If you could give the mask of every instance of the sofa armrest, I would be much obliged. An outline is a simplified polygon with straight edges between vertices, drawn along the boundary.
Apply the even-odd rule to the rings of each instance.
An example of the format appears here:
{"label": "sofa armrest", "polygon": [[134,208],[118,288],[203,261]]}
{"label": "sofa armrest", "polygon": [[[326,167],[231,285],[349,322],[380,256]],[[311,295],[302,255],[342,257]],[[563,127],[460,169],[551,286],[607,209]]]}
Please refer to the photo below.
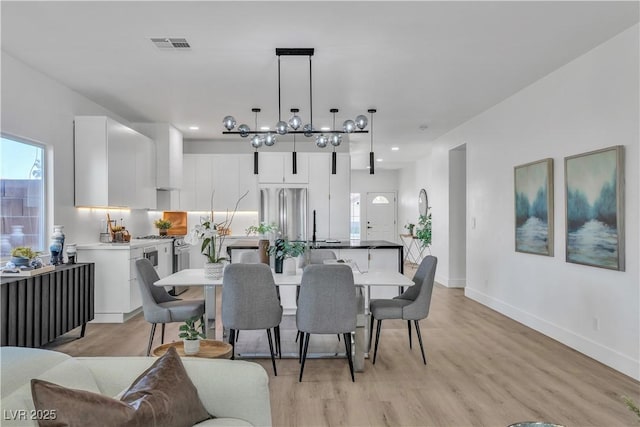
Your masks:
{"label": "sofa armrest", "polygon": [[[192,358],[182,358],[185,369],[198,391],[198,395],[208,412],[216,417],[236,418],[244,420],[256,426],[271,426],[271,412],[267,373],[260,365],[250,362],[212,359]],[[105,395],[114,396],[129,387],[134,380],[157,359],[148,357],[78,357],[92,372],[99,387]]]}

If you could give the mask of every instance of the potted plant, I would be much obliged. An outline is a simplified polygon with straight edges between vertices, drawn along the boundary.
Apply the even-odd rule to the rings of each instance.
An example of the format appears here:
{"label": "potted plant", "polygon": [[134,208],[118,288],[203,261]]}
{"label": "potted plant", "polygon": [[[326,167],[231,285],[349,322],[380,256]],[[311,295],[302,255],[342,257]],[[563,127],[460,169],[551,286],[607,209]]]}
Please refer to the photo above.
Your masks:
{"label": "potted plant", "polygon": [[260,258],[260,262],[267,264],[269,264],[268,250],[269,248],[269,241],[265,236],[270,233],[274,233],[278,231],[278,227],[275,223],[269,224],[265,222],[261,222],[258,226],[250,226],[245,230],[247,235],[253,234],[257,234],[261,237],[258,242],[258,253]]}
{"label": "potted plant", "polygon": [[183,338],[184,349],[184,353],[188,355],[198,354],[200,347],[200,339],[204,339],[207,337],[202,332],[204,325],[203,323],[197,324],[198,320],[198,317],[193,317],[186,320],[179,328],[179,338]]}
{"label": "potted plant", "polygon": [[11,252],[11,262],[17,267],[29,267],[34,259],[38,256],[38,252],[33,251],[30,247],[19,246],[12,249]]}
{"label": "potted plant", "polygon": [[167,235],[168,229],[172,228],[172,224],[170,220],[162,219],[158,219],[154,222],[154,226],[159,229],[159,235],[163,236]]}
{"label": "potted plant", "polygon": [[270,247],[268,253],[275,256],[275,273],[282,273],[284,265],[285,274],[295,274],[296,266],[295,258],[303,254],[306,250],[306,246],[304,242],[291,242],[285,239],[277,239],[275,245]]}
{"label": "potted plant", "polygon": [[413,223],[407,223],[404,227],[408,232],[409,235],[413,236],[414,232],[415,224]]}
{"label": "potted plant", "polygon": [[427,215],[421,215],[419,218],[418,227],[416,231],[415,237],[420,240],[422,248],[427,247],[431,244],[432,240],[432,215],[428,210]]}

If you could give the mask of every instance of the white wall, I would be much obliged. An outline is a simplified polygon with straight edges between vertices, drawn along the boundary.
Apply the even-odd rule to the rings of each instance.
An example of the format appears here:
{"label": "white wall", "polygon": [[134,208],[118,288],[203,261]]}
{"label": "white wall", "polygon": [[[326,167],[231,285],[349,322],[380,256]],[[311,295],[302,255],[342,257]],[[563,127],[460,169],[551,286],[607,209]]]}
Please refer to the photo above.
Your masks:
{"label": "white wall", "polygon": [[[417,167],[415,192],[425,181],[429,183],[434,225],[434,242],[432,250],[439,258],[438,276],[448,278],[447,203],[449,149],[467,143],[467,278],[466,295],[634,378],[640,379],[640,351],[639,200],[640,187],[639,110],[639,29],[636,25],[528,87],[437,140],[429,157],[418,161],[415,165],[427,165],[425,171]],[[564,157],[614,145],[623,145],[625,149],[626,271],[620,272],[565,262],[564,177]],[[514,215],[513,166],[547,157],[554,158],[555,195],[555,223],[554,258],[514,252]],[[469,227],[475,217],[476,229]]]}
{"label": "white wall", "polygon": [[[105,218],[105,210],[79,209],[74,207],[73,150],[73,121],[75,115],[106,115],[126,125],[127,121],[12,57],[2,51],[1,77],[2,85],[1,107],[2,133],[21,137],[47,145],[49,172],[49,184],[48,201],[51,206],[47,220],[47,231],[52,232],[52,224],[60,224],[65,226],[66,242],[86,243],[98,241],[99,236],[100,220]],[[124,211],[114,210],[111,216],[115,218],[125,218],[126,226],[134,235],[147,234],[154,230],[145,211]]]}
{"label": "white wall", "polygon": [[449,237],[449,271],[448,286],[453,287],[464,287],[466,283],[466,144],[449,151],[449,229],[448,233]]}

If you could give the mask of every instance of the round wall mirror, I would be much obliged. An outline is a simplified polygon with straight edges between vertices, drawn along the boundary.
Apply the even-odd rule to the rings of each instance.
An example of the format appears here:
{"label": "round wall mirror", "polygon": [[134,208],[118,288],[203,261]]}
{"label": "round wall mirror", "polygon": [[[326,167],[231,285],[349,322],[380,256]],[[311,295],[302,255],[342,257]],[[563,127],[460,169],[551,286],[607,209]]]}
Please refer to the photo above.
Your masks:
{"label": "round wall mirror", "polygon": [[420,216],[425,216],[427,215],[428,205],[428,199],[426,190],[424,188],[420,190],[418,203],[419,213]]}

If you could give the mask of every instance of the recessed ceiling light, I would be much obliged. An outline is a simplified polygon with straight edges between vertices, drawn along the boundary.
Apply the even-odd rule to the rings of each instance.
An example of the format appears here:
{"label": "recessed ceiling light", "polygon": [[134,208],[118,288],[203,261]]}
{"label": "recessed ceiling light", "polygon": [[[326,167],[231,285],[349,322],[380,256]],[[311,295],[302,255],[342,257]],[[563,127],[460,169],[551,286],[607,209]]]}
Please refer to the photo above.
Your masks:
{"label": "recessed ceiling light", "polygon": [[270,127],[264,126],[260,128],[262,131],[266,131],[270,130]]}
{"label": "recessed ceiling light", "polygon": [[391,150],[394,151],[399,151],[399,147],[392,147]]}
{"label": "recessed ceiling light", "polygon": [[199,127],[197,126],[189,126],[189,130],[199,130]]}
{"label": "recessed ceiling light", "polygon": [[377,162],[381,162],[384,160],[381,158],[377,158],[376,160]]}

